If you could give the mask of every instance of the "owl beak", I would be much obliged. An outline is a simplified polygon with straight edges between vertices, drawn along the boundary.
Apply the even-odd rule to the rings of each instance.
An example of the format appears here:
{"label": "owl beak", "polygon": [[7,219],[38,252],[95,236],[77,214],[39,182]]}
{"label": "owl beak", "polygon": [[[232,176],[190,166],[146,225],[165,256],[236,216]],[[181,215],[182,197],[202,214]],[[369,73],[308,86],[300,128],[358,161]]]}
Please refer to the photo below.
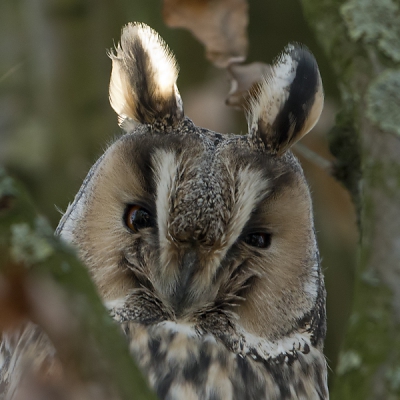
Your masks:
{"label": "owl beak", "polygon": [[194,299],[191,293],[191,283],[193,279],[194,274],[198,269],[199,263],[198,254],[194,249],[190,249],[185,252],[182,258],[181,262],[179,266],[179,272],[174,293],[172,297],[171,302],[177,316],[182,315],[184,310],[188,308],[192,304]]}

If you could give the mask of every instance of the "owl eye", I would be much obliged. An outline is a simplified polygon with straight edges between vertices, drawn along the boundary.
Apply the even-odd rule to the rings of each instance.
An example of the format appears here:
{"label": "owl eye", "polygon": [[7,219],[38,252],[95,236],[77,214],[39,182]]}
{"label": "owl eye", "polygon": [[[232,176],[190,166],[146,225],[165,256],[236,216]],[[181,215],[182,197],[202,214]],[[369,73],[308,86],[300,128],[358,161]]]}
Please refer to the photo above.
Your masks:
{"label": "owl eye", "polygon": [[153,220],[149,212],[144,208],[138,205],[134,204],[128,206],[124,217],[124,221],[126,225],[131,231],[136,233],[140,230],[144,228],[153,227]]}
{"label": "owl eye", "polygon": [[271,234],[267,233],[261,233],[255,232],[257,233],[253,233],[249,234],[243,238],[243,241],[247,244],[253,247],[263,248],[267,248],[270,246],[271,242]]}

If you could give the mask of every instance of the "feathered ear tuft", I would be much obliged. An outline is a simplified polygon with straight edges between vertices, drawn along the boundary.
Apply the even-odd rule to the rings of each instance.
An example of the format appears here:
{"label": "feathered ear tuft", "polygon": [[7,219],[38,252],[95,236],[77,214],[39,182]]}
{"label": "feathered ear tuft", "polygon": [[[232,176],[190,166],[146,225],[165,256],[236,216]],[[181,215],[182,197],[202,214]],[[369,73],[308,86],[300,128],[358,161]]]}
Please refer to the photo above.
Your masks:
{"label": "feathered ear tuft", "polygon": [[283,154],[296,142],[312,129],[318,120],[322,111],[324,100],[322,81],[315,58],[305,47],[297,44],[289,44],[277,59],[270,72],[260,85],[258,92],[250,101],[250,108],[248,118],[250,140],[259,143],[260,139],[264,144],[268,152],[279,156]]}
{"label": "feathered ear tuft", "polygon": [[130,23],[123,28],[120,43],[115,47],[115,52],[110,51],[109,55],[112,60],[112,69],[109,92],[111,105],[118,115],[120,126],[127,130],[137,124],[145,124],[156,125],[161,128],[175,125],[184,116],[182,102],[176,84],[178,73],[178,68],[175,58],[161,37],[147,25],[138,23]]}

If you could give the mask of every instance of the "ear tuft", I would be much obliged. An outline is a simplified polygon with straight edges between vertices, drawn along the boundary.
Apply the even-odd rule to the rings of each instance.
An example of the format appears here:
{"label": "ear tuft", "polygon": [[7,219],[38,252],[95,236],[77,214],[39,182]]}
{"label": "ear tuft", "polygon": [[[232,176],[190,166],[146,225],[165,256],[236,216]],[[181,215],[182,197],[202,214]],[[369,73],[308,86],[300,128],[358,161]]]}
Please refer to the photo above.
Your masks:
{"label": "ear tuft", "polygon": [[130,23],[123,28],[120,43],[115,47],[115,52],[110,51],[109,55],[112,60],[112,69],[109,92],[111,105],[118,115],[119,123],[124,129],[128,129],[137,124],[148,124],[163,127],[173,126],[183,118],[183,106],[176,84],[178,73],[178,68],[175,58],[162,38],[147,25],[138,23]]}
{"label": "ear tuft", "polygon": [[313,128],[319,118],[323,108],[324,98],[322,82],[315,58],[306,47],[296,44],[289,44],[277,59],[259,87],[258,93],[250,99],[250,107],[248,118],[250,140],[257,142],[262,141],[267,151],[273,154],[281,155]]}

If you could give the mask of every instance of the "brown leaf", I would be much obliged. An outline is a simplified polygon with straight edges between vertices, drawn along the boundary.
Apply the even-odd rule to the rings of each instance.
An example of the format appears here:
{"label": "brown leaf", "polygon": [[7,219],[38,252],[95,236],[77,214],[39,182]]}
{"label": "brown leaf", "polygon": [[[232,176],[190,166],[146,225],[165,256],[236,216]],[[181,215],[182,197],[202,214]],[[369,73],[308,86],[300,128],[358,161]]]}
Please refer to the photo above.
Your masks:
{"label": "brown leaf", "polygon": [[14,329],[29,318],[30,311],[30,307],[26,292],[26,275],[23,266],[17,265],[9,265],[3,270],[7,271],[7,275],[0,275],[0,331],[8,329]]}
{"label": "brown leaf", "polygon": [[16,200],[15,196],[5,194],[5,195],[0,197],[0,213],[3,211],[9,211],[13,206]]}
{"label": "brown leaf", "polygon": [[248,101],[249,101],[250,94],[254,93],[257,89],[264,76],[268,75],[271,69],[270,65],[259,62],[255,62],[250,64],[245,65],[233,64],[228,69],[231,79],[231,89],[226,100],[226,104],[233,107],[246,110],[249,105]]}
{"label": "brown leaf", "polygon": [[60,332],[68,332],[76,328],[76,319],[71,313],[61,291],[50,281],[41,276],[35,276],[27,268],[20,264],[14,263],[9,263],[3,267],[3,272],[0,276],[0,331],[5,330],[12,330],[29,320],[39,324],[54,335],[60,336]]}
{"label": "brown leaf", "polygon": [[180,27],[188,29],[201,42],[205,45],[207,58],[217,67],[224,68],[235,62],[242,62],[246,58],[248,43],[246,28],[248,23],[248,6],[246,0],[164,0],[163,14],[165,23],[171,27]]}

